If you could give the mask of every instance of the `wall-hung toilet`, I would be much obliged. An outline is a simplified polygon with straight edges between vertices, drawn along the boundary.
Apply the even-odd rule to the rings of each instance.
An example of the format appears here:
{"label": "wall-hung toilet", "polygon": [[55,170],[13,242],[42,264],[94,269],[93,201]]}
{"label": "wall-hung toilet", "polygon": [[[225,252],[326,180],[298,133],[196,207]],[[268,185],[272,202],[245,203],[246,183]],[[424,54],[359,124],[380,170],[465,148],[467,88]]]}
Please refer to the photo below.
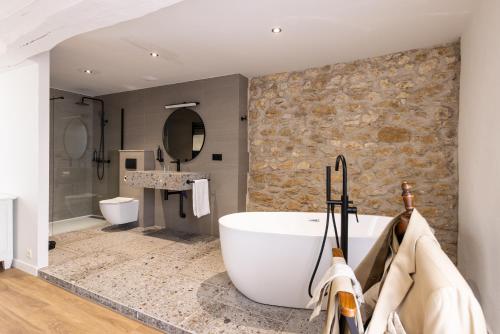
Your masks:
{"label": "wall-hung toilet", "polygon": [[114,225],[135,222],[138,220],[139,204],[139,200],[132,198],[120,197],[116,197],[111,199],[103,200],[99,202],[100,209],[103,216],[110,224]]}

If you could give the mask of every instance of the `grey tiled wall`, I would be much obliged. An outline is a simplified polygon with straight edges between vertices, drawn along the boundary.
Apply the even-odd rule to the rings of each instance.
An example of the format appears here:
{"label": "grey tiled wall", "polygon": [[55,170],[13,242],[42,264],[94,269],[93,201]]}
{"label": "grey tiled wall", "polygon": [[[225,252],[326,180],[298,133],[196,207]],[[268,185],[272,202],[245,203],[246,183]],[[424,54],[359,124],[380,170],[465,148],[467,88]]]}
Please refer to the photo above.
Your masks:
{"label": "grey tiled wall", "polygon": [[[187,171],[208,171],[211,175],[211,186],[212,215],[196,219],[192,214],[191,192],[188,192],[189,199],[183,203],[188,217],[182,220],[179,216],[179,196],[172,196],[168,201],[164,201],[158,189],[155,195],[155,225],[168,227],[188,232],[218,235],[218,218],[226,214],[245,210],[246,182],[248,167],[247,138],[247,122],[239,120],[241,116],[246,115],[247,105],[247,92],[248,80],[240,75],[227,76],[100,96],[105,100],[108,123],[106,127],[106,146],[112,161],[107,167],[107,174],[102,182],[93,177],[93,190],[97,195],[94,199],[94,212],[98,214],[98,200],[118,196],[118,156],[112,157],[120,148],[120,109],[124,109],[125,116],[124,137],[124,149],[156,150],[160,145],[163,150],[162,137],[163,124],[173,110],[165,110],[163,105],[185,102],[197,101],[201,104],[195,108],[205,122],[206,140],[202,151],[193,161],[182,164],[181,169]],[[212,153],[223,153],[223,161],[212,161]],[[168,163],[172,159],[165,154],[168,169],[174,170],[176,165]],[[94,128],[98,128],[98,113],[95,113]],[[156,169],[163,169],[163,165],[156,162]],[[94,136],[94,146],[97,145],[98,136]]]}

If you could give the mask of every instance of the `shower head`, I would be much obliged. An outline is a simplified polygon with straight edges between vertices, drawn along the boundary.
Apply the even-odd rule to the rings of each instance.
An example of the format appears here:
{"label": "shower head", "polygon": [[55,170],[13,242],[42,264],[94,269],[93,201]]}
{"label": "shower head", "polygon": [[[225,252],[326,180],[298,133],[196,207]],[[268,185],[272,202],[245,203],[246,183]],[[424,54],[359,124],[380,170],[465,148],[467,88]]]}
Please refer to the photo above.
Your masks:
{"label": "shower head", "polygon": [[89,106],[89,104],[84,101],[85,99],[85,97],[82,97],[81,100],[76,102],[75,104],[83,106]]}
{"label": "shower head", "polygon": [[64,96],[60,96],[58,97],[54,97],[50,98],[51,102],[53,100],[63,100],[64,98]]}
{"label": "shower head", "polygon": [[83,96],[80,101],[76,102],[77,106],[78,105],[88,106],[91,105],[84,100],[88,100],[95,101],[101,103],[102,109],[103,112],[104,108],[104,101],[101,99],[96,98],[87,96]]}

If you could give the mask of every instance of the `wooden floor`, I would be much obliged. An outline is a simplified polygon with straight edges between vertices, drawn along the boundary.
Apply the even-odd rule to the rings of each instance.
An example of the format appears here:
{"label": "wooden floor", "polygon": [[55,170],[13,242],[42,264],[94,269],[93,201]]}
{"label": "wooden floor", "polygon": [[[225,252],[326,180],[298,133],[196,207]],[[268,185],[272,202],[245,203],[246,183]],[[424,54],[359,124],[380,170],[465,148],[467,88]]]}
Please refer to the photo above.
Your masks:
{"label": "wooden floor", "polygon": [[0,273],[0,334],[15,334],[48,333],[61,334],[66,333],[77,334],[81,333],[91,334],[116,333],[151,334],[159,332],[98,305],[67,292],[44,281],[15,269],[11,269]]}

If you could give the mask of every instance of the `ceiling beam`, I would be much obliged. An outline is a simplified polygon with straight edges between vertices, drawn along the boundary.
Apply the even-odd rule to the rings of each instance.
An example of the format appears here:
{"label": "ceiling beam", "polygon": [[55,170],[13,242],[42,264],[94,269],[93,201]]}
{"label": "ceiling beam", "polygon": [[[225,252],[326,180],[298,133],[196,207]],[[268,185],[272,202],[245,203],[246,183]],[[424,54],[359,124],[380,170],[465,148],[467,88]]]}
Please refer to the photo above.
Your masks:
{"label": "ceiling beam", "polygon": [[140,17],[161,9],[175,4],[184,0],[44,0],[17,0],[0,2],[0,71],[4,71],[37,54],[50,50],[59,43],[76,35]]}

